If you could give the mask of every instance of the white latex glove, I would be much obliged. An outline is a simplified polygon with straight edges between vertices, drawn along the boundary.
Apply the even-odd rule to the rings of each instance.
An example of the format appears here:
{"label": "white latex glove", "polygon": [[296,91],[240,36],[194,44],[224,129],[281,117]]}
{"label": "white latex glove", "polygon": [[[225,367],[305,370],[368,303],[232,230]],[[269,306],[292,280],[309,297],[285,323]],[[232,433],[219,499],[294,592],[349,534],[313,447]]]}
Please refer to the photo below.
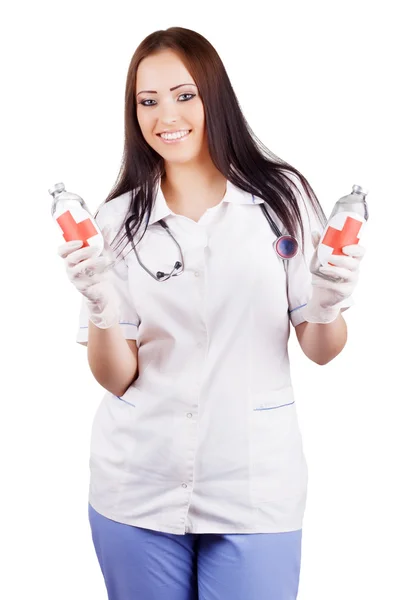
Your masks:
{"label": "white latex glove", "polygon": [[[113,258],[110,253],[105,252],[99,257],[97,248],[91,247],[82,248],[83,241],[69,241],[59,246],[58,253],[65,261],[66,271],[69,279],[79,292],[86,297],[89,319],[99,328],[106,329],[119,322],[119,298],[112,282],[112,275]],[[104,238],[109,230],[105,227],[102,232]]]}
{"label": "white latex glove", "polygon": [[312,235],[312,241],[315,251],[310,263],[310,270],[312,274],[312,296],[302,311],[304,317],[308,322],[323,323],[328,323],[333,321],[338,317],[341,303],[351,296],[357,283],[360,263],[365,253],[365,248],[357,244],[346,246],[342,248],[344,255],[332,255],[330,262],[335,266],[328,265],[322,266],[317,257],[317,249],[321,236],[316,230]]}

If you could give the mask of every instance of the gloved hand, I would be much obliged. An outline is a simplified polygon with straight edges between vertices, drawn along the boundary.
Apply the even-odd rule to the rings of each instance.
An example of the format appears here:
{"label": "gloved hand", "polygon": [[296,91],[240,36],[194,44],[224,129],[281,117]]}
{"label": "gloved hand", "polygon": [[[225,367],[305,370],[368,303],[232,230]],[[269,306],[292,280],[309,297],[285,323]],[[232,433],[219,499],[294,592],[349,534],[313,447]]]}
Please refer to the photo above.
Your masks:
{"label": "gloved hand", "polygon": [[[58,253],[65,261],[66,270],[68,277],[77,290],[86,297],[89,319],[99,328],[106,329],[119,322],[119,298],[112,282],[112,273],[111,269],[114,263],[111,253],[105,251],[102,256],[98,256],[98,249],[93,247],[82,248],[83,241],[69,241],[59,246]],[[108,226],[101,231],[105,238],[109,231]]]}
{"label": "gloved hand", "polygon": [[306,306],[302,309],[304,318],[309,322],[322,323],[330,323],[338,317],[341,303],[352,294],[358,280],[360,263],[365,253],[365,248],[357,244],[346,246],[342,248],[344,255],[331,255],[331,263],[336,266],[327,265],[323,267],[317,258],[317,249],[321,236],[316,230],[312,235],[312,240],[315,251],[310,263],[310,270],[312,274],[312,295]]}

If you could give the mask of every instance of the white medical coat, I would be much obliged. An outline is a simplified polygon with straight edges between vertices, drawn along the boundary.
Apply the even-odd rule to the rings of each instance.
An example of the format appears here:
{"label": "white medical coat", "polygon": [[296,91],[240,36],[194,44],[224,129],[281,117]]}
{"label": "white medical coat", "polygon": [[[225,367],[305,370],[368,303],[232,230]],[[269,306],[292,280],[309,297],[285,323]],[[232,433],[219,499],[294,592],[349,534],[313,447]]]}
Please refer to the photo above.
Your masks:
{"label": "white medical coat", "polygon": [[[290,328],[303,321],[302,308],[309,300],[311,276],[308,266],[312,251],[310,230],[322,229],[300,202],[305,227],[306,253],[284,263],[273,251],[275,237],[259,205],[263,200],[243,191],[228,181],[226,193],[220,204],[207,210],[198,222],[170,211],[159,186],[147,233],[137,247],[141,260],[150,270],[169,272],[179,257],[174,241],[156,221],[163,218],[183,250],[185,270],[181,275],[159,283],[141,268],[129,244],[118,267],[117,287],[122,298],[120,322],[125,338],[137,340],[139,375],[121,398],[106,391],[94,418],[91,441],[89,502],[99,513],[118,522],[174,534],[195,533],[262,533],[300,530],[306,503],[307,467],[303,451],[291,381],[287,345]],[[130,196],[128,192],[101,206],[97,218],[98,226],[111,225],[116,233],[128,208]],[[76,341],[84,344],[88,339],[88,315],[83,298]]]}

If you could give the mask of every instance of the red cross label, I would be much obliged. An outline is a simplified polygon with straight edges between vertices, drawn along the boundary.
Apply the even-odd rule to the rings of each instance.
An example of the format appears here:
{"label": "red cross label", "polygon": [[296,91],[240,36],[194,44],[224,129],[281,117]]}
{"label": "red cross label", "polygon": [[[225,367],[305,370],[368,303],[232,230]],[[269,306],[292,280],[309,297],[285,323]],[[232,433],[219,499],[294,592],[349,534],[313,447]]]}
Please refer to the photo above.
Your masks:
{"label": "red cross label", "polygon": [[65,241],[79,240],[83,241],[83,248],[89,246],[96,246],[102,249],[104,242],[100,231],[95,224],[88,212],[81,208],[74,207],[66,210],[56,217],[56,221],[62,232]]}
{"label": "red cross label", "polygon": [[335,215],[327,225],[324,231],[318,247],[318,259],[322,265],[333,264],[329,261],[332,255],[343,255],[342,247],[359,243],[360,238],[363,232],[365,220],[361,215],[351,212],[340,212]]}

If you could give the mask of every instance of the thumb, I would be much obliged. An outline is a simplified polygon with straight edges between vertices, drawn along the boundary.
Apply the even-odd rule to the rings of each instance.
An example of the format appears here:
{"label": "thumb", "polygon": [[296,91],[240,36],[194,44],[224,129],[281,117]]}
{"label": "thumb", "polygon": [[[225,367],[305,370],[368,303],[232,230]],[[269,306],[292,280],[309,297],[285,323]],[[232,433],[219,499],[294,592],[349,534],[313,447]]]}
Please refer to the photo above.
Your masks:
{"label": "thumb", "polygon": [[314,249],[316,249],[319,243],[321,237],[321,233],[318,231],[313,231],[311,235],[312,242]]}
{"label": "thumb", "polygon": [[101,232],[105,241],[109,244],[111,243],[113,236],[113,229],[111,225],[107,224],[102,228],[101,227]]}

